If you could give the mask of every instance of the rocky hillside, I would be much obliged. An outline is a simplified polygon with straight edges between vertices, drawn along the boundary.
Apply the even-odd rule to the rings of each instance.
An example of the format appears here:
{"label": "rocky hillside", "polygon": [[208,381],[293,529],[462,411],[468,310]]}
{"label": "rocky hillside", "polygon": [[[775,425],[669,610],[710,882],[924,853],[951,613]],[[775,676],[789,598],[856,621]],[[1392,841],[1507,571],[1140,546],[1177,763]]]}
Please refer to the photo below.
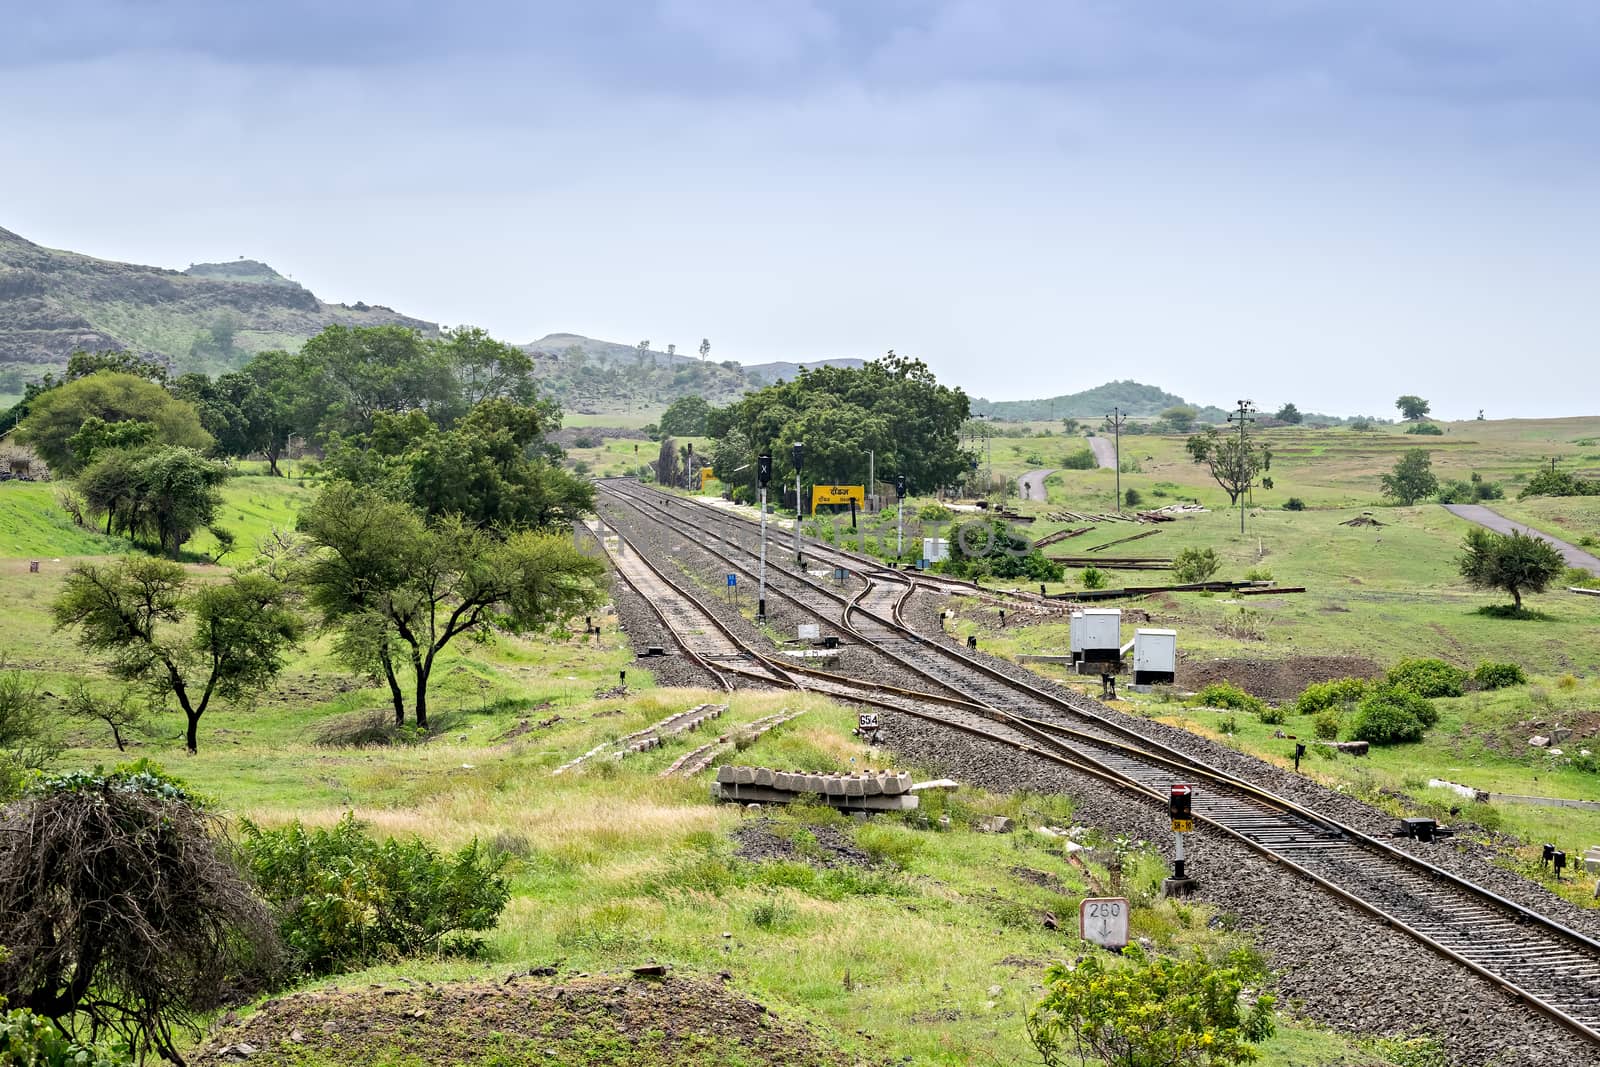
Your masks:
{"label": "rocky hillside", "polygon": [[[21,392],[21,383],[63,368],[73,350],[129,349],[163,359],[176,374],[194,370],[215,373],[238,366],[256,352],[274,348],[293,349],[328,325],[405,325],[432,335],[440,327],[380,305],[328,303],[266,264],[252,260],[194,264],[183,271],[110,261],[43,247],[0,228],[0,394]],[[681,395],[701,395],[719,404],[818,364],[772,363],[743,366],[733,361],[700,360],[697,345],[688,355],[648,349],[558,332],[521,347],[531,354],[548,391],[573,410],[587,413],[656,412]],[[825,363],[859,367],[861,360],[831,360]]]}
{"label": "rocky hillside", "polygon": [[330,304],[261,263],[247,260],[220,264],[197,264],[184,271],[109,261],[43,247],[0,228],[0,373],[17,372],[28,378],[63,367],[74,349],[130,349],[166,359],[175,371],[201,370],[213,372],[239,364],[258,350],[295,346],[330,324],[366,325],[401,324],[432,332],[435,324],[404,316],[385,306]]}
{"label": "rocky hillside", "polygon": [[536,371],[547,390],[573,411],[590,414],[652,411],[684,395],[699,395],[716,405],[730,402],[750,390],[795,377],[801,370],[828,366],[860,367],[862,359],[837,359],[806,363],[774,362],[745,366],[736,361],[700,360],[697,349],[688,354],[620,344],[569,333],[555,333],[520,347],[535,358]]}

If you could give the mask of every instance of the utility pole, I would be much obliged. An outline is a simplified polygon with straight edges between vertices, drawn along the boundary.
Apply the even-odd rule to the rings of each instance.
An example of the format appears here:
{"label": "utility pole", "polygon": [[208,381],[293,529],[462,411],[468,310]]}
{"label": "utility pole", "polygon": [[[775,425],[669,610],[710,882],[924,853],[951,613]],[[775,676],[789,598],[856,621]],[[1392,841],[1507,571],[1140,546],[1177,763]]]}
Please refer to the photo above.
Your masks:
{"label": "utility pole", "polygon": [[904,473],[896,476],[897,512],[897,544],[896,561],[897,567],[903,554],[903,502],[907,486],[907,480]]}
{"label": "utility pole", "polygon": [[[1244,474],[1248,469],[1248,459],[1246,433],[1248,423],[1255,420],[1251,412],[1254,408],[1253,402],[1247,399],[1238,401],[1238,410],[1229,416],[1229,422],[1238,422],[1239,432],[1239,473]],[[1240,523],[1241,534],[1245,534],[1245,513],[1246,509],[1245,494],[1249,487],[1249,479],[1245,479],[1244,483],[1239,489]]]}
{"label": "utility pole", "polygon": [[792,446],[792,456],[796,480],[795,484],[796,492],[796,515],[794,527],[794,542],[796,565],[803,567],[803,558],[801,550],[801,529],[803,513],[801,498],[801,471],[804,446],[803,442],[794,442]]}
{"label": "utility pole", "polygon": [[1120,490],[1120,428],[1125,424],[1127,416],[1120,412],[1120,407],[1114,407],[1112,413],[1106,416],[1107,421],[1113,430],[1114,438],[1114,455],[1116,495],[1115,511],[1120,514],[1122,507],[1122,500]]}
{"label": "utility pole", "polygon": [[760,500],[760,525],[761,533],[758,578],[758,599],[757,622],[765,622],[766,560],[767,534],[767,493],[772,471],[772,457],[770,452],[763,452],[758,458],[758,477]]}

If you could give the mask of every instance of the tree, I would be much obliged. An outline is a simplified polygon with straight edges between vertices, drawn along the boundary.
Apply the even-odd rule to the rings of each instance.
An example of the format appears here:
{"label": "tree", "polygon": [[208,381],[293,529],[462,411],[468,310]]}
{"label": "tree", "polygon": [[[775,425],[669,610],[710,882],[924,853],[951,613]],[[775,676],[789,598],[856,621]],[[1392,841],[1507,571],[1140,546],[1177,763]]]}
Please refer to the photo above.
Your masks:
{"label": "tree", "polygon": [[230,471],[220,463],[206,459],[193,449],[170,447],[156,450],[140,459],[135,468],[136,482],[131,529],[142,532],[164,551],[174,556],[196,531],[211,523],[222,500],[218,486],[230,476]]}
{"label": "tree", "polygon": [[134,420],[108,423],[97,416],[89,416],[68,442],[75,469],[81,470],[89,466],[100,453],[114,449],[139,449],[154,440],[157,428],[153,423]]}
{"label": "tree", "polygon": [[1418,396],[1408,394],[1399,397],[1396,402],[1396,406],[1406,420],[1419,420],[1428,414],[1430,410],[1429,402]]}
{"label": "tree", "polygon": [[403,326],[353,327],[333,325],[308,340],[300,351],[299,365],[314,374],[308,388],[320,418],[320,433],[369,433],[377,414],[423,411],[438,423],[447,425],[464,412],[460,389],[445,354],[425,341],[415,330]]}
{"label": "tree", "polygon": [[711,345],[708,339],[703,338],[699,346],[699,353],[702,363],[707,359],[711,349]]}
{"label": "tree", "polygon": [[20,790],[25,772],[43,768],[61,749],[52,734],[52,729],[38,685],[20,670],[6,670],[4,661],[0,659],[0,801],[10,800],[12,794]]}
{"label": "tree", "polygon": [[711,410],[709,403],[702,396],[690,395],[675,399],[662,415],[658,424],[660,432],[664,434],[694,437],[707,435],[707,420]]}
{"label": "tree", "polygon": [[1515,612],[1522,612],[1522,592],[1541,593],[1565,571],[1566,561],[1559,550],[1542,538],[1527,535],[1515,530],[1508,534],[1498,534],[1482,528],[1474,528],[1467,535],[1463,544],[1463,553],[1457,561],[1461,575],[1477,588],[1504,590],[1513,596]]}
{"label": "tree", "polygon": [[171,396],[160,386],[134,375],[111,371],[100,371],[69,382],[35,398],[17,432],[20,440],[32,447],[57,474],[71,474],[79,468],[69,443],[91,416],[107,424],[133,421],[153,424],[155,443],[187,447],[202,451],[212,446],[212,437],[202,428],[195,407]]}
{"label": "tree", "polygon": [[281,670],[286,652],[297,644],[302,632],[301,621],[289,605],[287,591],[279,582],[261,573],[236,574],[222,582],[191,587],[184,569],[176,563],[152,558],[127,558],[112,564],[79,563],[71,569],[51,610],[58,628],[76,627],[80,646],[88,651],[110,653],[113,676],[146,685],[155,700],[175,699],[186,718],[186,747],[197,752],[197,726],[214,697],[235,701],[265,689]]}
{"label": "tree", "polygon": [[127,350],[103,350],[93,352],[78,350],[70,354],[63,382],[68,382],[103,371],[109,371],[128,374],[162,385],[168,382],[168,368],[160,359],[149,358]]}
{"label": "tree", "polygon": [[1397,462],[1393,471],[1382,476],[1381,483],[1383,495],[1393,497],[1401,506],[1409,506],[1420,500],[1434,495],[1438,490],[1438,481],[1431,468],[1431,455],[1426,449],[1414,448],[1406,451]]}
{"label": "tree", "polygon": [[[180,1066],[178,1030],[197,1038],[207,1017],[229,996],[261,991],[279,968],[280,948],[268,910],[235,864],[221,818],[207,811],[175,781],[139,764],[107,774],[81,771],[46,779],[21,802],[0,810],[0,940],[11,952],[0,958],[0,995],[52,1021],[64,1031],[94,1039],[114,1033],[144,1062],[151,1051]],[[85,1058],[27,1062],[90,1063]]]}
{"label": "tree", "polygon": [[593,484],[558,465],[543,440],[546,431],[559,423],[559,410],[546,401],[530,407],[495,398],[481,402],[453,428],[442,430],[419,410],[402,415],[378,413],[371,434],[335,441],[328,455],[328,468],[340,478],[417,506],[431,519],[455,512],[477,526],[511,529],[568,528],[593,506]]}
{"label": "tree", "polygon": [[495,339],[479,328],[464,326],[446,333],[435,345],[456,379],[462,403],[468,410],[485,400],[497,398],[527,405],[534,400],[537,392],[531,356],[518,347]]}
{"label": "tree", "polygon": [[1229,494],[1230,504],[1236,504],[1253,482],[1256,474],[1262,469],[1264,460],[1262,451],[1251,438],[1233,433],[1224,434],[1217,427],[1212,427],[1189,437],[1184,445],[1194,463],[1205,465],[1217,484]]}
{"label": "tree", "polygon": [[[498,630],[516,633],[539,632],[597,605],[604,599],[597,584],[605,565],[579,552],[568,536],[516,531],[502,540],[451,515],[429,524],[417,510],[347,483],[334,483],[300,516],[299,527],[321,551],[306,565],[304,582],[309,600],[328,629],[343,630],[348,623],[370,628],[377,619],[408,651],[414,680],[414,716],[418,727],[428,727],[427,687],[438,655],[456,636],[486,637]],[[398,721],[403,721],[403,706],[391,662],[387,671]],[[389,648],[387,636],[378,636],[377,648]]]}
{"label": "tree", "polygon": [[1187,405],[1174,405],[1164,410],[1159,417],[1176,433],[1187,433],[1193,427],[1197,414],[1195,409]]}
{"label": "tree", "polygon": [[1304,417],[1294,403],[1285,403],[1273,417],[1279,421],[1291,425],[1297,425],[1302,423]]}

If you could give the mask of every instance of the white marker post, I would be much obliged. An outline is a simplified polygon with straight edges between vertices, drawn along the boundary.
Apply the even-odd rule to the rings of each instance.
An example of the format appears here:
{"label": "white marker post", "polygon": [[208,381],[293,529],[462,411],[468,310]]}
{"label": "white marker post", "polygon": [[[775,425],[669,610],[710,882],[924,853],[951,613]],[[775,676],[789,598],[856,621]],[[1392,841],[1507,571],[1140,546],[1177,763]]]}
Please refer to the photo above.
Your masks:
{"label": "white marker post", "polygon": [[772,458],[769,452],[763,452],[758,458],[758,481],[760,488],[760,547],[758,577],[758,597],[757,622],[765,622],[766,590],[767,503],[767,488],[770,480],[772,467]]}
{"label": "white marker post", "polygon": [[1120,898],[1085,898],[1080,905],[1080,937],[1085,941],[1119,953],[1127,946],[1129,938],[1129,900]]}

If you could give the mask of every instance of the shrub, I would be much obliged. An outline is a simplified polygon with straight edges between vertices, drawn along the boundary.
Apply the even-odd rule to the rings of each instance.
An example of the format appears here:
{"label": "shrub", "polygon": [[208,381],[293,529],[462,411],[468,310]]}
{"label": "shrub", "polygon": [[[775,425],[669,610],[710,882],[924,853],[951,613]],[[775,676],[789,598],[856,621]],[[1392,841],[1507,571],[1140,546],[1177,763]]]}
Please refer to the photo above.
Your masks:
{"label": "shrub", "polygon": [[1477,500],[1476,488],[1471,482],[1459,479],[1441,483],[1437,496],[1438,502],[1442,504],[1456,504],[1471,503]]}
{"label": "shrub", "polygon": [[1246,572],[1244,578],[1248,581],[1272,581],[1273,575],[1269,569],[1262,567],[1256,567]]}
{"label": "shrub", "polygon": [[1214,549],[1210,548],[1199,549],[1191,546],[1180,551],[1174,558],[1172,569],[1174,581],[1180,584],[1193,584],[1207,581],[1214,575],[1221,564]]}
{"label": "shrub", "polygon": [[1380,745],[1421,740],[1425,732],[1424,724],[1404,705],[1389,698],[1396,691],[1391,690],[1384,694],[1375,693],[1362,700],[1352,724],[1351,735],[1354,739]]}
{"label": "shrub", "polygon": [[277,913],[283,936],[303,967],[315,974],[329,974],[379,961],[432,952],[475,953],[482,940],[463,935],[493,928],[510,895],[502,873],[507,857],[472,842],[448,858],[420,839],[376,841],[350,813],[334,827],[308,831],[298,820],[280,829],[266,830],[245,821],[244,849],[250,871]]}
{"label": "shrub", "polygon": [[1429,700],[1408,689],[1392,685],[1384,684],[1373,688],[1372,695],[1404,709],[1414,716],[1425,727],[1431,727],[1437,724],[1439,716],[1436,706]]}
{"label": "shrub", "polygon": [[1252,1047],[1272,1034],[1274,997],[1247,991],[1261,988],[1266,976],[1258,959],[1239,951],[1216,963],[1198,954],[1185,959],[1150,955],[1138,945],[1129,945],[1120,962],[1107,954],[1091,953],[1071,964],[1055,963],[1045,973],[1045,995],[1026,1015],[1028,1037],[1048,1067],[1081,1061],[1083,1051],[1108,1064],[1162,1064],[1229,1065],[1253,1062],[1258,1055]]}
{"label": "shrub", "polygon": [[1435,424],[1429,423],[1418,423],[1407,428],[1406,433],[1412,435],[1442,436],[1444,432],[1440,427]]}
{"label": "shrub", "polygon": [[[23,1067],[119,1067],[132,1064],[133,1060],[119,1049],[100,1044],[82,1045],[73,1040],[50,1021],[26,1009],[18,1009],[0,1013],[0,1063],[19,1065]],[[0,1008],[4,1008],[5,1000],[0,997]]]}
{"label": "shrub", "polygon": [[1143,502],[1143,498],[1137,489],[1131,487],[1124,492],[1124,501],[1127,507],[1137,507]]}
{"label": "shrub", "polygon": [[1356,703],[1368,693],[1370,687],[1367,681],[1356,677],[1309,684],[1296,700],[1296,711],[1300,714],[1314,714]]}
{"label": "shrub", "polygon": [[1289,497],[1282,506],[1284,510],[1291,511],[1305,511],[1305,502],[1300,497]]}
{"label": "shrub", "polygon": [[1081,470],[1091,470],[1096,469],[1097,463],[1092,450],[1086,447],[1066,455],[1059,461],[1059,466],[1064,469]]}
{"label": "shrub", "polygon": [[1463,695],[1467,678],[1466,672],[1444,661],[1437,659],[1407,659],[1398,663],[1387,672],[1386,679],[1391,686],[1409,690],[1425,698],[1444,697],[1457,697]]}
{"label": "shrub", "polygon": [[1089,590],[1097,590],[1105,587],[1107,583],[1105,573],[1091,564],[1083,568],[1080,577],[1083,587]]}
{"label": "shrub", "polygon": [[598,447],[601,443],[595,436],[587,434],[580,434],[573,439],[573,448],[586,449]]}
{"label": "shrub", "polygon": [[1260,715],[1266,708],[1266,702],[1248,693],[1239,687],[1227,682],[1218,682],[1207,685],[1196,694],[1194,701],[1198,705],[1229,710],[1242,711],[1253,714]]}
{"label": "shrub", "polygon": [[1512,663],[1501,663],[1483,662],[1473,671],[1472,679],[1480,689],[1491,690],[1523,685],[1527,683],[1527,676],[1519,665]]}
{"label": "shrub", "polygon": [[1329,708],[1317,714],[1313,721],[1313,731],[1316,738],[1324,740],[1337,740],[1341,727],[1341,717],[1338,711]]}
{"label": "shrub", "polygon": [[[225,996],[261,990],[276,970],[279,948],[268,912],[239,873],[222,836],[221,822],[176,782],[143,762],[109,772],[78,772],[41,779],[23,800],[0,812],[0,942],[12,951],[0,964],[0,990],[52,1018],[69,1037],[114,1037],[142,1057],[152,1052],[176,1061],[179,1031],[198,1036],[202,1019],[222,1004]],[[26,1020],[12,1020],[19,1035],[34,1025]]]}
{"label": "shrub", "polygon": [[1280,706],[1266,705],[1259,711],[1258,716],[1262,723],[1270,725],[1280,725],[1286,722],[1286,710]]}
{"label": "shrub", "polygon": [[917,514],[918,519],[924,522],[943,522],[951,518],[953,513],[948,509],[937,503],[927,503],[920,507]]}

